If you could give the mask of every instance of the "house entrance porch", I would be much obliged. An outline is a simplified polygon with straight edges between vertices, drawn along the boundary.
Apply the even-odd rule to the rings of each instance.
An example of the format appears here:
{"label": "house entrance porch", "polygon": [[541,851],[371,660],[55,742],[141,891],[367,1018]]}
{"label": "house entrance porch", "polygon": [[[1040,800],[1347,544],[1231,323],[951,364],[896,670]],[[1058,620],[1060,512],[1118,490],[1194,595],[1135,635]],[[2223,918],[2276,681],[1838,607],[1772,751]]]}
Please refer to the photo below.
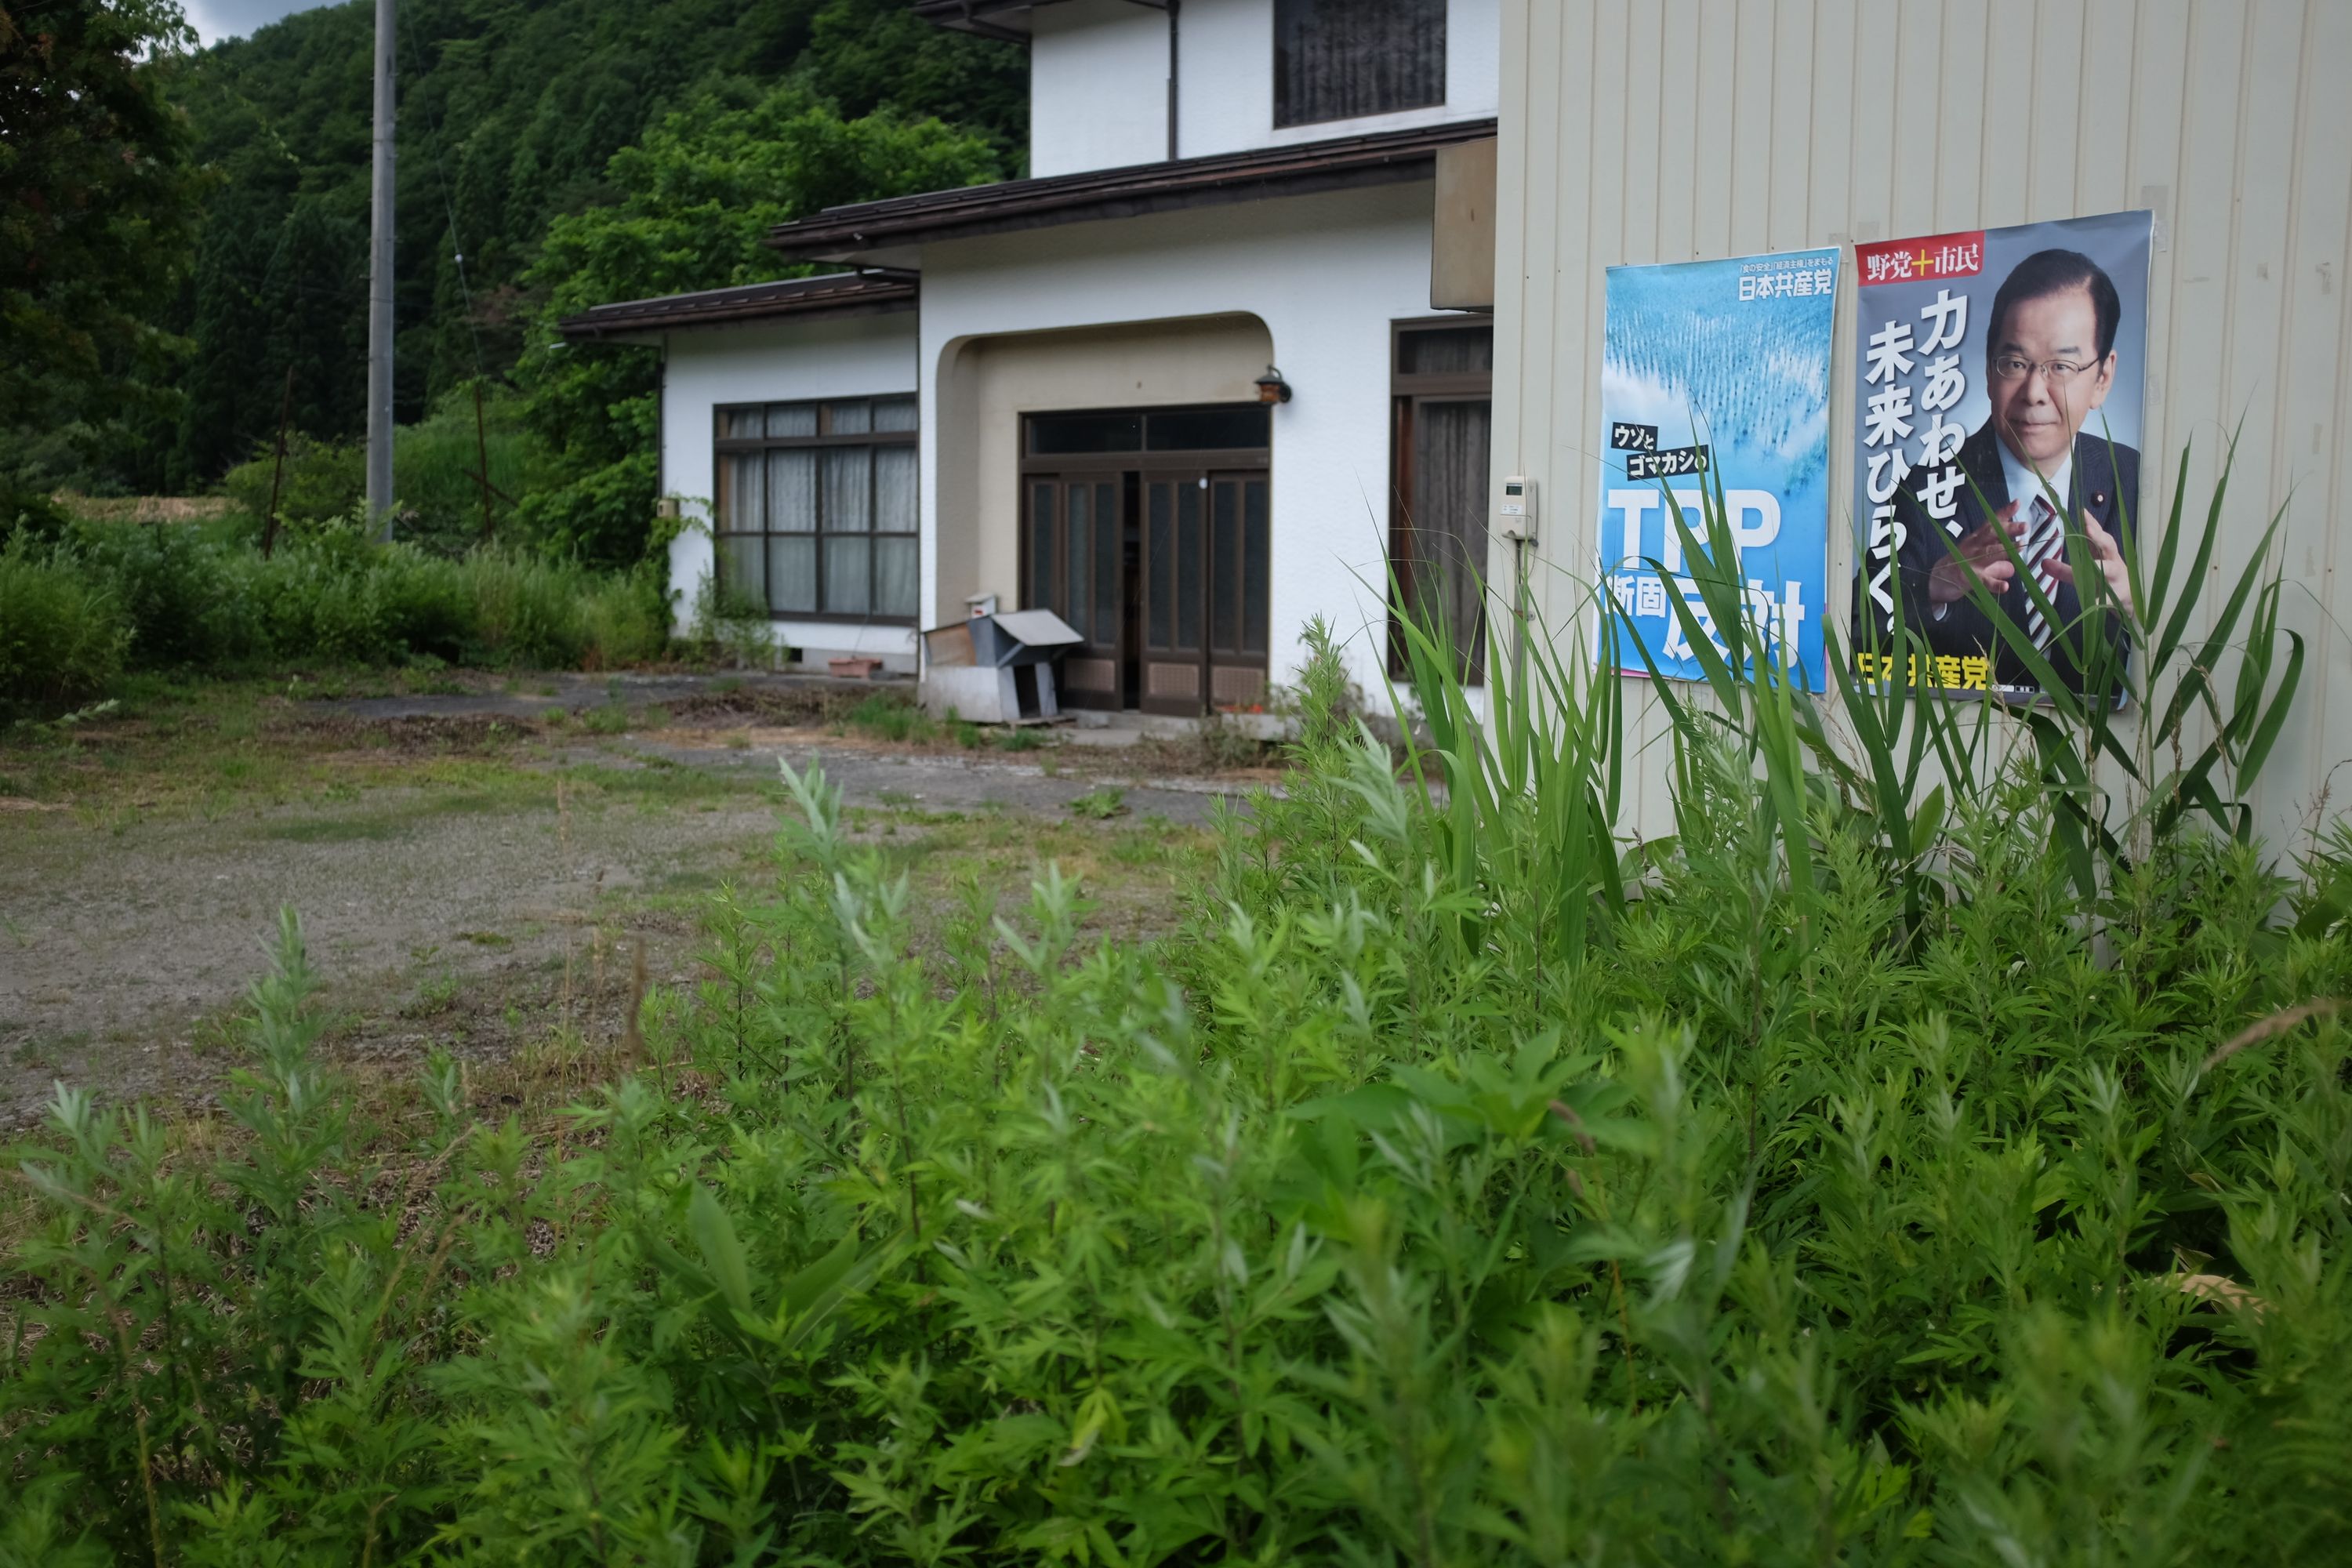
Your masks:
{"label": "house entrance porch", "polygon": [[1023,422],[1021,579],[1024,606],[1053,609],[1087,639],[1063,664],[1063,693],[1069,706],[1196,716],[1210,708],[1244,708],[1262,700],[1267,684],[1270,551],[1269,420],[1265,406],[1255,404],[1152,409],[1031,414]]}
{"label": "house entrance porch", "polygon": [[1086,640],[1062,660],[1057,692],[1065,708],[1190,716],[1262,703],[1269,685],[1272,629],[1272,412],[1254,383],[1274,356],[1266,328],[1253,317],[1225,316],[963,340],[942,356],[939,385],[938,598],[948,619],[970,593],[995,594],[1004,605],[1053,610]]}

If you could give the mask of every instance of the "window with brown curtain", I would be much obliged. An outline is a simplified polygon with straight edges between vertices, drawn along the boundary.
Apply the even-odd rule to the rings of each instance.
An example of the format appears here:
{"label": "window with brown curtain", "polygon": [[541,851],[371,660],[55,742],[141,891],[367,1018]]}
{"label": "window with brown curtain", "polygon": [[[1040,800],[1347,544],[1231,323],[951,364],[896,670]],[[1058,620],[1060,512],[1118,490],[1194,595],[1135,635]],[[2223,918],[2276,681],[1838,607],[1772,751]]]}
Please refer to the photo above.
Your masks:
{"label": "window with brown curtain", "polygon": [[[1391,561],[1404,605],[1418,618],[1443,627],[1453,645],[1457,670],[1467,682],[1483,681],[1486,621],[1493,346],[1492,322],[1454,318],[1437,322],[1397,322],[1392,332],[1392,387],[1394,408]],[[1402,642],[1391,649],[1402,670]]]}
{"label": "window with brown curtain", "polygon": [[1440,105],[1445,101],[1446,0],[1275,0],[1275,125],[1288,127]]}
{"label": "window with brown curtain", "polygon": [[912,623],[919,598],[916,401],[899,396],[726,406],[717,410],[716,532],[719,589],[733,599],[766,609],[772,616]]}

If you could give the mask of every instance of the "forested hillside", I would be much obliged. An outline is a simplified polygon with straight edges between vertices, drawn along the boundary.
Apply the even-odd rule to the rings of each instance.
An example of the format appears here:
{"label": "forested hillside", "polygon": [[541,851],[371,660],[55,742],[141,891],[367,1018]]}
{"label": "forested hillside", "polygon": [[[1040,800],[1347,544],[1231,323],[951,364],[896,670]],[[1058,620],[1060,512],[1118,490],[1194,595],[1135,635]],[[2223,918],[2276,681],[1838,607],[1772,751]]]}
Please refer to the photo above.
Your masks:
{"label": "forested hillside", "polygon": [[[699,160],[697,128],[728,122],[737,164],[729,196],[755,199],[770,219],[820,203],[1018,172],[1025,113],[1024,65],[1017,50],[919,24],[897,0],[405,0],[401,8],[397,416],[412,423],[468,378],[510,376],[549,299],[583,266],[589,289],[638,286],[630,263],[575,242],[571,270],[532,272],[554,221],[626,204],[633,196],[612,161],[668,121],[672,162]],[[51,477],[107,488],[176,491],[205,488],[274,434],[289,366],[294,428],[324,440],[352,440],[362,428],[373,6],[358,1],[306,13],[196,55],[178,67],[170,92],[188,113],[194,161],[210,177],[200,234],[175,299],[154,325],[185,341],[161,380],[184,395],[73,452],[49,442]],[[783,272],[740,226],[720,221],[701,240],[653,246],[636,259],[646,289],[700,287]],[[744,114],[773,123],[808,117],[896,152],[780,176],[770,191]],[[639,220],[665,216],[647,192],[634,193]],[[555,427],[543,432],[558,450],[576,444]],[[590,458],[616,456],[590,433]]]}

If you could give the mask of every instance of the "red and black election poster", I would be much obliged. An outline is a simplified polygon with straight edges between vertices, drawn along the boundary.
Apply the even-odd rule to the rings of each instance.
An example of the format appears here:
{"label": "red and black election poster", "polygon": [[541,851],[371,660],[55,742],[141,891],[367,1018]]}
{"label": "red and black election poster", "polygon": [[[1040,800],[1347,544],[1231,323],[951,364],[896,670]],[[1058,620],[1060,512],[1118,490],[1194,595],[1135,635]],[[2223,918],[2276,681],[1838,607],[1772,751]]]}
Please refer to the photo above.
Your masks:
{"label": "red and black election poster", "polygon": [[[2135,212],[1857,246],[1858,309],[1855,646],[1864,675],[1968,694],[2029,700],[2041,689],[2037,663],[2079,691],[2086,670],[2117,670],[2130,655],[2128,559],[2139,536],[2139,447],[2142,439],[2151,216]],[[1898,648],[1888,633],[1898,613],[1910,637]]]}

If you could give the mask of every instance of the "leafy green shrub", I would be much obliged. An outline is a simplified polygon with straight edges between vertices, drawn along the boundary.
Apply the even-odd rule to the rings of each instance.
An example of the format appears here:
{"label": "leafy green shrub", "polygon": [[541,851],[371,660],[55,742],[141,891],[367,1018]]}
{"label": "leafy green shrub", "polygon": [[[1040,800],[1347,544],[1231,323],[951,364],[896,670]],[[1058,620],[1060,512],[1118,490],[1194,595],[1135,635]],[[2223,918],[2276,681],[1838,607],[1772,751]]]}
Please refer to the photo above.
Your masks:
{"label": "leafy green shrub", "polygon": [[554,481],[541,459],[537,442],[520,427],[519,400],[504,388],[486,388],[478,430],[471,386],[460,386],[439,400],[426,419],[400,428],[395,435],[394,488],[404,512],[402,536],[441,553],[460,554],[483,539],[483,498],[478,476],[487,457],[493,539],[528,543],[528,535],[519,531],[517,510],[520,499]]}
{"label": "leafy green shrub", "polygon": [[572,599],[581,623],[580,667],[589,669],[608,669],[654,660],[664,657],[670,641],[671,617],[663,590],[666,574],[660,566],[645,564],[622,573],[597,573],[582,567],[575,575]]}
{"label": "leafy green shrub", "polygon": [[1083,942],[1081,891],[1048,865],[1012,915],[989,886],[941,913],[915,909],[899,863],[852,840],[837,790],[793,773],[774,896],[714,901],[703,976],[648,1001],[644,1055],[544,1140],[469,1102],[453,1060],[428,1063],[414,1110],[376,1129],[310,1057],[307,966],[289,922],[210,1164],[178,1158],[159,1126],[65,1093],[22,1167],[41,1205],[10,1268],[14,1330],[0,1382],[0,1475],[34,1502],[39,1550],[199,1562],[1577,1563],[2241,1563],[2342,1561],[2352,1550],[2352,1038],[2331,1001],[2352,988],[2351,841],[2331,834],[2291,882],[2221,812],[2159,818],[2085,890],[2041,758],[1880,807],[1807,746],[1806,708],[1769,678],[1722,722],[1678,714],[1674,836],[1621,846],[1605,810],[1625,736],[1613,681],[1538,658],[1533,694],[1497,679],[1482,728],[1426,627],[1411,636],[1430,742],[1397,765],[1364,730],[1306,714],[1290,787],[1229,814],[1182,929],[1147,944]]}
{"label": "leafy green shrub", "polygon": [[667,627],[656,573],[648,567],[624,573],[599,573],[528,554],[481,551],[466,558],[474,607],[474,658],[484,662],[604,668],[615,668],[658,656],[667,642]]}
{"label": "leafy green shrub", "polygon": [[[357,511],[287,531],[273,556],[264,560],[250,541],[250,521],[236,517],[216,528],[78,521],[54,543],[15,545],[20,561],[45,582],[79,584],[110,604],[114,620],[127,624],[127,640],[93,677],[64,680],[57,691],[95,692],[119,668],[229,668],[272,661],[377,663],[425,659],[461,664],[611,668],[661,657],[668,632],[656,572],[601,573],[515,550],[487,547],[449,558],[404,542],[385,546],[369,539]],[[73,644],[60,642],[58,658],[85,659]]]}
{"label": "leafy green shrub", "polygon": [[267,519],[276,479],[278,513],[283,524],[298,532],[342,519],[362,505],[366,483],[364,443],[321,440],[297,431],[289,433],[281,474],[273,439],[250,458],[227,471],[220,486],[242,511],[257,520]]}
{"label": "leafy green shrub", "polygon": [[240,550],[223,546],[216,532],[190,526],[84,522],[71,529],[64,546],[92,577],[108,584],[133,628],[127,660],[137,668],[165,668],[235,664],[258,656],[267,647],[267,632],[255,623],[248,575],[238,570]]}
{"label": "leafy green shrub", "polygon": [[[535,442],[521,427],[515,396],[499,389],[486,395],[478,431],[470,384],[442,397],[426,419],[397,428],[393,447],[397,537],[437,554],[461,555],[483,541],[483,496],[478,476],[488,458],[493,537],[514,542],[518,500],[546,480]],[[363,504],[365,483],[365,443],[321,440],[298,431],[290,433],[282,468],[276,456],[274,437],[224,476],[220,489],[255,520],[267,515],[275,481],[281,525],[298,534],[337,523]]]}
{"label": "leafy green shrub", "polygon": [[779,647],[774,624],[762,600],[722,583],[716,574],[706,574],[698,584],[691,616],[692,637],[706,658],[717,658],[738,667],[769,667],[785,651]]}
{"label": "leafy green shrub", "polygon": [[0,546],[5,546],[21,534],[37,543],[52,540],[68,531],[72,524],[72,516],[41,489],[23,487],[4,468],[0,468]]}
{"label": "leafy green shrub", "polygon": [[[758,244],[770,226],[834,205],[982,183],[1003,172],[999,149],[929,118],[884,111],[845,121],[837,104],[803,82],[760,85],[741,78],[710,81],[613,156],[600,184],[611,199],[571,209],[552,220],[523,280],[541,307],[515,374],[529,426],[540,434],[562,480],[526,496],[520,517],[530,537],[601,564],[629,565],[645,559],[655,517],[659,427],[656,359],[638,347],[565,344],[554,330],[558,318],[604,301],[763,281],[783,271]],[[887,51],[902,69],[923,49]],[[888,11],[861,0],[869,14]]]}
{"label": "leafy green shrub", "polygon": [[0,718],[53,710],[103,693],[119,674],[132,634],[118,599],[74,562],[44,558],[16,541],[0,548]]}

